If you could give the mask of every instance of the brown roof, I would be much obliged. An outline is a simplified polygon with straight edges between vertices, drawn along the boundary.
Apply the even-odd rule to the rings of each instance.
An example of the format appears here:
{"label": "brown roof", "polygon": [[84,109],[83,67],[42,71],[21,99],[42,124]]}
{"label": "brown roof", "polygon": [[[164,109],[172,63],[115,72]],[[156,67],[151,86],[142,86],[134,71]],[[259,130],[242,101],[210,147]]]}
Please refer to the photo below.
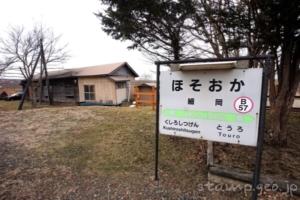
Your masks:
{"label": "brown roof", "polygon": [[[110,75],[117,70],[122,67],[125,66],[133,73],[136,78],[138,75],[130,66],[127,62],[122,62],[120,63],[105,64],[103,65],[92,66],[77,68],[67,69],[56,71],[52,71],[48,73],[49,77],[52,78],[59,78],[74,77],[93,76],[101,76]],[[35,75],[34,78],[34,79],[38,79],[39,75]]]}
{"label": "brown roof", "polygon": [[93,66],[78,68],[73,69],[72,71],[74,71],[76,76],[92,76],[96,74],[97,75],[107,75],[111,73],[117,69],[125,64],[125,62],[121,63],[117,63],[101,65]]}

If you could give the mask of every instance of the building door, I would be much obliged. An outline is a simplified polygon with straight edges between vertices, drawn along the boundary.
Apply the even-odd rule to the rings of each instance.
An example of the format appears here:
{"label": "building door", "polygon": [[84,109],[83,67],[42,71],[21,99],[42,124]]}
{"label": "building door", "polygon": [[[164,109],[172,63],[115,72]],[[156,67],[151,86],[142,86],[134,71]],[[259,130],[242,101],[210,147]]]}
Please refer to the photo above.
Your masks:
{"label": "building door", "polygon": [[128,90],[127,86],[128,88],[126,81],[121,81],[123,82],[116,82],[116,98],[117,102],[115,103],[120,104],[123,102],[128,101]]}

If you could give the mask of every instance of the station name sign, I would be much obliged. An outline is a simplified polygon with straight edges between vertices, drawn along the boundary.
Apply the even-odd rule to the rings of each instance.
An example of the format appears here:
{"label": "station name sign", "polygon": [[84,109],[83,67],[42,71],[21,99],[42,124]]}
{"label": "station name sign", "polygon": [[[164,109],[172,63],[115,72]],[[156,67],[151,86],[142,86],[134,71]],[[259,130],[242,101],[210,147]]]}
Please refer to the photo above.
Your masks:
{"label": "station name sign", "polygon": [[162,134],[214,141],[253,146],[257,145],[258,130],[262,83],[262,69],[258,68],[251,68],[249,69],[237,69],[185,71],[162,71],[160,77],[160,103],[159,132]]}

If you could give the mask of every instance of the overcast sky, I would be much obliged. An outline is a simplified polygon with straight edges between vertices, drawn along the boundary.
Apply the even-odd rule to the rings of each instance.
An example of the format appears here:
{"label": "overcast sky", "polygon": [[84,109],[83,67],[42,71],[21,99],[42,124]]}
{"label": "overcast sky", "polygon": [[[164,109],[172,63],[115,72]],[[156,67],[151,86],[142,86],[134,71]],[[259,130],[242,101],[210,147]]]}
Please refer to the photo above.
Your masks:
{"label": "overcast sky", "polygon": [[136,50],[127,50],[128,43],[114,40],[108,36],[102,31],[100,21],[93,13],[99,11],[101,8],[101,3],[97,0],[2,0],[0,8],[0,37],[3,36],[10,26],[21,25],[25,27],[31,27],[35,24],[42,24],[53,29],[54,33],[57,35],[62,35],[61,41],[68,44],[67,48],[70,53],[71,57],[69,61],[62,66],[65,68],[69,68],[80,67],[126,61],[141,75],[145,73],[151,73],[150,70],[155,70],[155,66],[141,53]]}

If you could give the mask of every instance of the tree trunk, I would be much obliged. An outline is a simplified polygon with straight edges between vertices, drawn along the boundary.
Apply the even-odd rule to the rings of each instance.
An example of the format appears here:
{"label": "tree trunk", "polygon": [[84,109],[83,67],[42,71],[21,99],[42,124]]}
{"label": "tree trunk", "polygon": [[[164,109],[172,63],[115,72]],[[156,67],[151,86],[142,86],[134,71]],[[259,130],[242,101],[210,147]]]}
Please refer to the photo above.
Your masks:
{"label": "tree trunk", "polygon": [[283,145],[287,145],[288,133],[288,120],[289,114],[292,108],[293,103],[295,94],[295,93],[297,93],[292,91],[287,93],[286,97],[284,100],[278,101],[275,103],[275,105],[270,108],[270,140],[272,144]]}
{"label": "tree trunk", "polygon": [[285,116],[289,113],[285,111],[284,110],[284,101],[280,101],[282,102],[278,102],[275,106],[271,107],[270,112],[270,126],[269,137],[270,141],[272,144],[281,145],[285,145],[287,142],[287,131],[286,127],[288,116]]}
{"label": "tree trunk", "polygon": [[280,74],[278,74],[279,82],[277,87],[273,76],[270,80],[270,115],[270,129],[269,134],[271,144],[283,145],[287,145],[288,133],[288,117],[293,105],[294,99],[299,85],[300,77],[300,73],[298,68],[299,64],[299,46],[294,46],[293,42],[289,42],[291,43],[286,43],[283,47],[281,61],[279,68],[280,68]]}

